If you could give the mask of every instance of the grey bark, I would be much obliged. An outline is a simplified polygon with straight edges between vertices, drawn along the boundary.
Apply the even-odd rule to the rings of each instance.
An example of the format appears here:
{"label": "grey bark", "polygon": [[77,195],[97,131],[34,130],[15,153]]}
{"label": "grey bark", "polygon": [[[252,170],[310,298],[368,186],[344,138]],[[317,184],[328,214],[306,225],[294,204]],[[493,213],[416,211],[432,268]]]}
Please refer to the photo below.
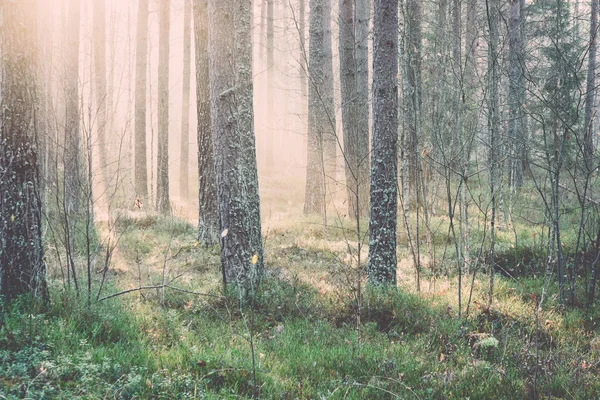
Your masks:
{"label": "grey bark", "polygon": [[334,107],[333,98],[333,77],[331,45],[331,32],[330,21],[331,17],[330,0],[310,0],[309,40],[309,78],[308,111],[307,171],[304,213],[325,213],[325,199],[326,193],[332,185],[325,182],[332,180],[335,169],[335,148],[336,144]]}
{"label": "grey bark", "polygon": [[[219,215],[221,234],[221,258],[224,284],[237,283],[245,288],[255,283],[262,264],[262,246],[257,246],[261,239],[252,236],[260,232],[260,225],[251,227],[256,221],[258,210],[252,209],[257,205],[258,193],[253,181],[256,173],[255,147],[247,148],[243,147],[254,141],[252,127],[247,125],[248,121],[252,114],[252,89],[251,80],[245,80],[251,73],[250,0],[239,1],[237,6],[229,2],[224,3],[218,0],[209,0],[208,4],[210,93],[212,134],[217,187]],[[258,256],[257,266],[252,264],[254,253]],[[223,29],[229,32],[235,32],[235,35],[223,35]]]}
{"label": "grey bark", "polygon": [[198,124],[197,128],[199,189],[199,241],[206,245],[213,245],[218,242],[219,232],[219,222],[217,204],[216,182],[213,153],[213,144],[211,134],[210,98],[209,79],[208,34],[208,27],[207,0],[195,0],[194,6],[195,53],[196,61],[196,92]]}
{"label": "grey bark", "polygon": [[595,77],[596,73],[597,37],[598,31],[598,0],[592,0],[591,4],[590,35],[587,76],[586,87],[585,112],[585,116],[584,155],[585,164],[587,171],[591,171],[594,167],[594,146],[593,139],[594,129],[593,118],[596,93],[596,81]]}
{"label": "grey bark", "polygon": [[180,160],[180,194],[182,199],[187,199],[189,195],[189,138],[189,118],[190,100],[191,52],[191,0],[184,0],[184,21],[183,32],[184,36],[183,51],[184,49],[183,66],[182,95],[182,110]]}
{"label": "grey bark", "polygon": [[275,138],[274,131],[275,111],[274,102],[275,92],[274,94],[275,78],[274,55],[274,0],[266,0],[267,4],[266,31],[266,56],[267,63],[266,67],[267,77],[267,116],[268,120],[266,144],[266,164],[267,168],[273,168],[274,164],[274,142]]}
{"label": "grey bark", "polygon": [[488,112],[487,118],[489,138],[488,158],[489,172],[489,184],[491,200],[490,231],[489,270],[489,293],[488,305],[491,306],[493,297],[495,266],[495,227],[496,219],[497,197],[499,173],[498,169],[500,124],[499,111],[499,91],[498,44],[498,25],[499,13],[497,0],[486,0],[486,7],[489,33],[488,56],[488,73],[487,80],[488,96],[487,100]]}
{"label": "grey bark", "polygon": [[522,186],[527,144],[525,140],[527,136],[526,131],[526,115],[524,111],[526,92],[524,76],[524,49],[523,14],[524,0],[511,0],[510,4],[508,24],[509,48],[509,91],[508,95],[509,109],[508,128],[509,160],[509,182],[513,187],[518,188]]}
{"label": "grey bark", "polygon": [[[359,218],[367,212],[368,198],[368,100],[364,95],[369,93],[364,81],[368,76],[368,68],[367,37],[365,31],[365,24],[368,31],[368,1],[339,0],[339,32],[340,76],[342,107],[342,118],[344,141],[344,159],[348,207],[348,215]],[[363,93],[359,92],[358,83],[362,84]]]}
{"label": "grey bark", "polygon": [[396,278],[397,177],[397,168],[398,84],[397,80],[398,68],[397,50],[398,46],[398,2],[393,0],[374,0],[373,41],[373,115],[370,210],[368,279],[372,284],[396,284]]}
{"label": "grey bark", "polygon": [[139,0],[138,9],[136,41],[136,71],[135,94],[135,181],[136,196],[143,202],[148,201],[148,186],[146,144],[146,103],[147,81],[148,38],[148,16],[149,18],[148,0]]}
{"label": "grey bark", "polygon": [[79,54],[80,12],[80,0],[70,0],[68,10],[68,26],[66,66],[67,73],[65,85],[65,103],[66,111],[64,161],[64,192],[66,209],[67,213],[77,212],[79,208],[79,198],[81,190],[82,170],[80,156],[80,125],[79,102]]}
{"label": "grey bark", "polygon": [[107,139],[106,135],[107,119],[107,82],[106,59],[106,21],[105,0],[93,0],[93,42],[95,78],[96,116],[96,126],[99,154],[102,177],[106,186],[105,190],[108,190],[109,181],[107,151]]}
{"label": "grey bark", "polygon": [[169,59],[170,17],[170,0],[160,0],[159,5],[159,55],[158,78],[158,141],[157,164],[157,189],[156,210],[163,214],[169,214],[171,210],[169,191],[169,157],[168,153],[169,131]]}
{"label": "grey bark", "polygon": [[36,84],[36,58],[35,11],[36,4],[34,0],[1,3],[0,8],[3,17],[2,30],[2,68],[0,113],[0,298],[10,300],[24,294],[28,294],[43,301],[48,301],[44,255],[41,237],[41,200],[39,194],[39,181],[37,157]]}

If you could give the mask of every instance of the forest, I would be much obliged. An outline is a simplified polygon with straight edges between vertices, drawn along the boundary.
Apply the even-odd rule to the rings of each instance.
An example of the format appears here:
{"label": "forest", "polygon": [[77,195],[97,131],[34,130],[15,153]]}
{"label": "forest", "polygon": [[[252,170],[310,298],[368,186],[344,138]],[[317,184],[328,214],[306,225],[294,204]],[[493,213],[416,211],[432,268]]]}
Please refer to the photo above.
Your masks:
{"label": "forest", "polygon": [[600,399],[600,306],[596,292],[600,271],[600,110],[597,58],[599,0],[0,0],[0,399]]}

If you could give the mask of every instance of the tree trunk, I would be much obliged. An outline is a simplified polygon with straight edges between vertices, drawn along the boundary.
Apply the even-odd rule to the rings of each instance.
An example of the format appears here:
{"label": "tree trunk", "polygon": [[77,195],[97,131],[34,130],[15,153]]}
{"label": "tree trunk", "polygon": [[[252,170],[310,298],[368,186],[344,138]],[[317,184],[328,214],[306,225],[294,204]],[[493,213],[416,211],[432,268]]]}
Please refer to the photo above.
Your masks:
{"label": "tree trunk", "polygon": [[370,202],[369,251],[368,275],[369,281],[374,284],[396,284],[396,278],[397,179],[398,103],[398,60],[397,56],[398,42],[398,3],[393,0],[374,0],[373,52],[373,122]]}
{"label": "tree trunk", "polygon": [[525,89],[524,72],[523,67],[525,62],[524,57],[524,38],[522,30],[523,24],[522,18],[523,18],[522,0],[511,0],[508,24],[509,48],[509,69],[508,73],[509,83],[509,91],[508,95],[509,109],[508,129],[509,147],[509,182],[512,187],[518,188],[522,186],[523,182],[523,171],[524,161],[522,157],[524,153],[522,149],[526,146],[525,140],[526,134],[526,126],[524,109],[526,92]]}
{"label": "tree trunk", "polygon": [[597,38],[598,30],[598,0],[592,0],[591,7],[590,34],[587,77],[586,88],[585,111],[585,116],[584,155],[585,165],[587,171],[591,171],[595,166],[594,159],[594,147],[593,138],[594,132],[593,119],[596,89],[595,77],[596,71]]}
{"label": "tree trunk", "polygon": [[[342,117],[344,141],[344,158],[348,207],[348,215],[354,219],[359,218],[367,212],[368,194],[368,84],[368,64],[367,34],[368,30],[368,1],[360,1],[355,4],[355,0],[339,0],[339,41],[340,63],[340,79],[342,103]],[[359,83],[362,85],[363,94],[358,89]]]}
{"label": "tree trunk", "polygon": [[266,0],[267,4],[267,11],[266,24],[267,28],[266,39],[266,56],[267,63],[266,67],[267,81],[267,119],[266,158],[266,166],[269,170],[274,167],[275,127],[275,109],[274,102],[275,92],[274,94],[275,80],[274,51],[274,0]]}
{"label": "tree trunk", "polygon": [[325,202],[326,192],[333,186],[331,182],[335,169],[335,120],[333,98],[333,72],[332,65],[330,15],[331,17],[330,0],[310,0],[309,40],[309,76],[307,166],[307,175],[304,213],[325,213]]}
{"label": "tree trunk", "polygon": [[180,168],[180,193],[182,200],[186,200],[189,196],[189,192],[188,188],[189,184],[189,120],[190,98],[191,52],[191,0],[184,0],[184,41],[183,45],[184,49],[183,66],[182,101],[181,143]]}
{"label": "tree trunk", "polygon": [[80,155],[80,125],[79,102],[79,44],[80,22],[80,0],[70,0],[68,11],[68,23],[67,54],[66,67],[67,73],[65,85],[65,100],[66,114],[65,133],[64,164],[64,191],[66,210],[69,213],[77,212],[79,208],[79,197],[81,192],[82,178]]}
{"label": "tree trunk", "polygon": [[160,0],[159,5],[159,55],[158,78],[158,141],[157,164],[157,191],[156,210],[163,214],[170,214],[171,210],[169,191],[169,157],[168,153],[169,131],[169,65],[170,11],[170,0]]}
{"label": "tree trunk", "polygon": [[107,91],[106,54],[106,21],[105,0],[95,0],[93,3],[93,43],[95,76],[96,114],[96,119],[95,123],[96,127],[101,172],[101,178],[105,186],[104,190],[105,194],[108,190],[109,181],[107,153],[107,140],[106,136],[107,116]]}
{"label": "tree trunk", "polygon": [[219,224],[217,204],[216,182],[213,153],[213,144],[211,136],[211,124],[209,78],[208,35],[208,27],[207,0],[195,0],[194,6],[195,51],[196,63],[196,92],[198,128],[197,126],[198,150],[199,194],[199,241],[206,245],[213,245],[218,242],[219,232]]}
{"label": "tree trunk", "polygon": [[138,14],[136,40],[136,72],[135,95],[135,180],[136,197],[145,203],[148,199],[147,155],[146,142],[146,110],[148,46],[148,19],[149,17],[148,0],[138,0]]}
{"label": "tree trunk", "polygon": [[20,295],[27,294],[47,302],[48,296],[41,227],[41,205],[36,147],[37,137],[37,128],[35,119],[37,98],[33,97],[36,92],[36,60],[35,9],[36,5],[34,0],[14,2],[3,2],[0,8],[3,18],[2,41],[2,63],[0,133],[0,298],[11,300]]}
{"label": "tree trunk", "polygon": [[[262,264],[262,246],[256,247],[260,239],[252,236],[260,232],[260,225],[252,227],[249,225],[257,223],[256,218],[258,211],[253,209],[258,199],[257,185],[253,182],[256,175],[255,149],[243,147],[254,141],[252,125],[248,125],[252,117],[252,81],[246,79],[252,75],[251,60],[250,11],[249,6],[250,0],[239,1],[235,6],[232,1],[224,3],[219,0],[208,0],[209,50],[209,71],[212,135],[214,152],[220,226],[221,232],[221,258],[224,284],[235,283],[246,289],[257,281],[256,264]],[[235,32],[235,35],[224,35],[222,31]],[[252,262],[256,253],[256,263]]]}

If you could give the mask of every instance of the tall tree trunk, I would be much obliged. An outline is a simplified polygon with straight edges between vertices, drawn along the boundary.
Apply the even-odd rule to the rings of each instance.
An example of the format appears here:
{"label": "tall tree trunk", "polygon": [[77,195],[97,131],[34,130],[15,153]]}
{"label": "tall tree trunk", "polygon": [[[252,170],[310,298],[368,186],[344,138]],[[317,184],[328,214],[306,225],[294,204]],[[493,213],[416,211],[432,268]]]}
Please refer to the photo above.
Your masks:
{"label": "tall tree trunk", "polygon": [[250,270],[251,274],[249,277],[252,282],[256,282],[263,269],[263,253],[261,227],[259,189],[256,155],[256,146],[254,128],[253,81],[252,18],[252,0],[237,0],[234,12],[236,87],[235,99],[237,110],[237,133],[242,149],[240,156],[240,176],[242,180],[242,189],[246,196],[245,213],[245,222],[247,226],[247,234],[249,238],[249,248],[251,252],[254,266]]}
{"label": "tall tree trunk", "polygon": [[[208,0],[209,50],[209,68],[212,134],[214,152],[220,226],[221,232],[221,258],[224,284],[237,283],[247,289],[258,278],[256,266],[262,265],[262,246],[256,247],[260,239],[253,236],[260,232],[260,225],[252,227],[249,225],[257,223],[256,218],[258,211],[253,209],[257,204],[258,194],[254,179],[256,172],[255,150],[253,146],[249,148],[243,147],[253,143],[253,128],[250,122],[252,117],[251,45],[249,0],[239,1],[235,6],[232,1],[224,3],[219,0]],[[235,32],[235,35],[223,35],[223,29],[229,32]]]}
{"label": "tall tree trunk", "polygon": [[335,146],[337,145],[335,135],[335,120],[333,98],[333,78],[330,22],[331,18],[330,0],[310,0],[309,47],[309,79],[308,112],[307,175],[304,212],[325,214],[325,200],[326,194],[332,186],[333,175],[335,171]]}
{"label": "tall tree trunk", "polygon": [[79,208],[79,197],[81,192],[82,176],[80,154],[80,130],[79,95],[79,42],[80,26],[80,0],[70,0],[68,10],[68,21],[67,54],[66,67],[67,73],[65,85],[65,103],[66,111],[64,161],[64,192],[66,209],[67,213],[77,212]]}
{"label": "tall tree trunk", "polygon": [[36,147],[37,133],[36,109],[37,105],[35,81],[36,65],[35,0],[26,0],[15,2],[2,2],[0,8],[3,18],[2,41],[2,61],[0,132],[0,211],[0,298],[10,300],[20,295],[29,294],[46,302],[48,296],[41,228],[41,200],[39,194],[39,180]]}
{"label": "tall tree trunk", "polygon": [[101,177],[105,186],[104,192],[108,192],[109,178],[108,170],[107,147],[106,129],[107,123],[107,93],[106,52],[106,21],[105,0],[93,0],[93,43],[95,78],[96,112],[96,120],[95,122],[97,134],[98,146],[101,172]]}
{"label": "tall tree trunk", "polygon": [[197,128],[199,189],[199,241],[206,245],[212,245],[218,243],[219,231],[219,222],[217,204],[216,182],[211,131],[209,75],[208,28],[207,0],[194,0],[194,9],[195,50],[196,66],[196,92],[198,124]]}
{"label": "tall tree trunk", "polygon": [[187,199],[189,195],[189,139],[189,120],[190,98],[191,54],[191,0],[184,0],[184,44],[183,70],[182,99],[182,112],[181,135],[180,175],[180,194],[182,199]]}
{"label": "tall tree trunk", "polygon": [[[368,81],[368,45],[367,41],[369,1],[339,0],[339,41],[340,63],[340,78],[342,102],[342,117],[344,140],[344,158],[349,216],[359,218],[367,212],[368,194]],[[364,92],[360,92],[358,88],[359,84]]]}
{"label": "tall tree trunk", "polygon": [[486,0],[486,10],[489,32],[488,57],[488,75],[487,79],[488,95],[488,118],[489,146],[488,150],[489,182],[491,201],[490,230],[489,271],[489,293],[488,306],[491,306],[493,297],[495,266],[495,226],[496,218],[498,189],[499,185],[498,179],[499,135],[500,124],[499,113],[499,92],[498,87],[499,83],[498,58],[498,23],[499,13],[497,0]]}
{"label": "tall tree trunk", "polygon": [[160,0],[159,5],[159,55],[158,78],[158,139],[157,162],[157,189],[156,210],[163,214],[169,214],[171,210],[169,191],[169,156],[168,152],[169,132],[169,65],[170,11],[170,0]]}
{"label": "tall tree trunk", "polygon": [[587,171],[591,171],[594,167],[594,148],[593,137],[594,133],[593,118],[596,93],[596,81],[595,77],[596,73],[597,37],[598,31],[598,0],[592,0],[591,5],[590,34],[587,77],[586,88],[585,111],[585,116],[584,155],[585,164]]}
{"label": "tall tree trunk", "polygon": [[523,182],[523,171],[524,161],[522,157],[524,153],[522,149],[526,146],[525,140],[526,136],[526,125],[524,109],[526,92],[525,89],[524,72],[523,67],[525,63],[524,56],[524,36],[522,31],[523,25],[523,0],[511,0],[510,7],[508,25],[509,47],[509,91],[508,95],[509,109],[508,127],[509,159],[509,182],[512,187],[518,188],[522,186]]}
{"label": "tall tree trunk", "polygon": [[421,128],[422,92],[421,63],[422,36],[421,21],[421,10],[420,0],[407,0],[406,4],[407,44],[407,48],[405,52],[407,60],[407,81],[408,85],[405,97],[407,103],[405,107],[408,130],[405,150],[408,159],[409,179],[410,185],[415,188],[416,197],[418,200],[420,190],[419,177],[420,161],[418,144]]}
{"label": "tall tree trunk", "polygon": [[136,35],[136,68],[135,101],[135,184],[136,196],[143,202],[148,201],[147,151],[146,146],[146,118],[147,74],[148,52],[148,27],[149,11],[148,4],[149,0],[138,0],[137,32]]}
{"label": "tall tree trunk", "polygon": [[274,90],[275,86],[274,46],[274,0],[265,0],[267,3],[267,11],[266,24],[267,28],[266,39],[267,37],[266,44],[267,63],[266,67],[267,79],[267,117],[268,121],[267,126],[266,151],[266,168],[273,168],[274,164],[275,130],[275,108],[274,104],[275,98],[275,94]]}
{"label": "tall tree trunk", "polygon": [[369,249],[368,276],[372,284],[396,284],[396,276],[397,177],[398,105],[398,60],[397,56],[398,42],[398,3],[394,0],[374,0],[373,52],[373,119],[370,206]]}

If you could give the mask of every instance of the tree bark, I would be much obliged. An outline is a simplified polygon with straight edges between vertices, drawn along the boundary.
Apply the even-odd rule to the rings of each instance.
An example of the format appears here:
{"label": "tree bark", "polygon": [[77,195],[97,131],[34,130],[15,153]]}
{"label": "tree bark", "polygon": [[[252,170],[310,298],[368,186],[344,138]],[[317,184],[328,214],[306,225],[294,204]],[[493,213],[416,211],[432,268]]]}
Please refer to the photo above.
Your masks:
{"label": "tree bark", "polygon": [[79,102],[79,50],[80,18],[80,0],[70,0],[68,11],[68,21],[67,54],[66,67],[67,73],[65,85],[65,103],[66,111],[64,159],[64,191],[66,210],[69,214],[79,211],[79,197],[81,192],[82,178],[80,154],[80,125]]}
{"label": "tree bark", "polygon": [[512,187],[518,188],[522,186],[523,182],[523,169],[525,162],[523,158],[526,145],[526,124],[524,108],[526,99],[526,94],[523,67],[525,63],[524,56],[524,38],[522,14],[524,4],[522,0],[511,0],[510,4],[508,24],[509,48],[509,91],[508,95],[509,109],[508,129],[509,145],[509,182]]}
{"label": "tree bark", "polygon": [[169,156],[168,152],[169,132],[169,65],[170,11],[170,0],[160,0],[159,5],[159,55],[158,78],[158,142],[157,165],[157,189],[156,210],[163,214],[170,214],[171,210],[169,191]]}
{"label": "tree bark", "polygon": [[584,155],[585,164],[587,171],[591,171],[595,167],[594,158],[594,148],[593,137],[594,131],[593,118],[596,93],[596,81],[595,77],[596,73],[597,37],[598,31],[598,0],[592,0],[591,5],[590,34],[587,77],[586,88],[585,111],[585,116]]}
{"label": "tree bark", "polygon": [[191,52],[191,0],[184,0],[184,17],[183,36],[184,40],[183,45],[184,54],[183,61],[182,100],[181,144],[180,167],[180,195],[183,200],[187,199],[189,195],[189,138],[189,118],[190,100]]}
{"label": "tree bark", "polygon": [[[251,227],[252,224],[256,224],[258,192],[255,180],[256,172],[256,154],[252,144],[254,139],[253,126],[248,124],[252,118],[252,104],[250,12],[250,0],[239,1],[235,6],[232,1],[224,3],[219,0],[209,0],[208,4],[210,93],[212,134],[215,164],[221,237],[221,258],[224,284],[237,283],[241,289],[248,289],[257,282],[260,272],[258,268],[262,265],[262,245],[258,245],[261,239],[253,236],[260,233],[260,225]],[[233,35],[224,35],[223,30],[236,33]]]}
{"label": "tree bark", "polygon": [[370,202],[369,250],[368,275],[369,281],[374,284],[396,284],[396,278],[397,177],[398,105],[398,59],[397,55],[398,43],[398,3],[393,0],[374,0],[373,52],[373,120]]}
{"label": "tree bark", "polygon": [[337,145],[335,135],[335,120],[333,98],[333,72],[332,65],[330,16],[331,18],[330,0],[310,0],[309,40],[309,78],[308,111],[307,173],[304,212],[325,214],[325,198],[332,185],[331,181],[335,172],[335,146]]}
{"label": "tree bark", "polygon": [[107,139],[106,135],[107,117],[107,83],[106,60],[106,21],[105,0],[95,0],[93,3],[93,44],[95,76],[96,118],[95,122],[97,135],[101,174],[101,178],[105,185],[105,193],[108,189],[109,181],[107,151]]}
{"label": "tree bark", "polygon": [[2,63],[0,131],[0,298],[11,300],[22,294],[27,294],[47,302],[48,296],[41,227],[41,200],[39,194],[39,180],[37,159],[36,82],[36,57],[35,10],[36,4],[34,0],[26,0],[17,2],[3,2],[0,7],[3,17],[2,42]]}
{"label": "tree bark", "polygon": [[[368,193],[368,99],[364,95],[369,93],[364,81],[368,78],[368,60],[367,37],[365,31],[365,24],[368,31],[368,1],[339,0],[339,41],[340,63],[340,79],[342,103],[342,118],[344,141],[344,155],[348,208],[348,216],[359,218],[367,212]],[[360,93],[358,87],[360,83],[365,92]]]}
{"label": "tree bark", "polygon": [[138,0],[138,14],[136,40],[136,72],[135,95],[135,180],[136,197],[145,203],[148,199],[148,189],[146,135],[146,109],[148,46],[148,19],[149,17],[148,0]]}
{"label": "tree bark", "polygon": [[197,130],[199,186],[199,222],[198,229],[199,241],[206,245],[213,245],[218,242],[219,232],[219,222],[217,204],[216,182],[211,131],[209,74],[208,39],[208,27],[207,0],[195,0],[194,6],[195,51],[196,63],[196,92],[198,125]]}
{"label": "tree bark", "polygon": [[266,67],[267,79],[267,116],[268,122],[267,126],[266,151],[266,167],[270,169],[274,167],[274,157],[275,131],[274,133],[275,112],[274,99],[275,95],[274,91],[275,83],[274,50],[274,0],[265,0],[267,3],[267,11],[266,24],[267,28],[266,39],[266,56],[267,63]]}

